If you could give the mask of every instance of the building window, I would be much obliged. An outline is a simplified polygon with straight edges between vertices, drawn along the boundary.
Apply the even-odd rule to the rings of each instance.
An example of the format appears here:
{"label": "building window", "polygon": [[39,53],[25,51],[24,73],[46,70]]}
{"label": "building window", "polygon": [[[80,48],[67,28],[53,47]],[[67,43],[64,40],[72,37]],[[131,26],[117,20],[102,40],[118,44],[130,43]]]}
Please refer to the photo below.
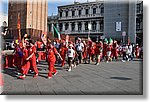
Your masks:
{"label": "building window", "polygon": [[62,31],[62,23],[60,23],[59,26],[60,31]]}
{"label": "building window", "polygon": [[96,14],[96,8],[93,8],[93,14]]}
{"label": "building window", "polygon": [[78,31],[82,31],[81,30],[82,25],[80,21],[78,24]]}
{"label": "building window", "polygon": [[75,15],[75,11],[72,11],[72,17],[76,16]]}
{"label": "building window", "polygon": [[81,10],[80,9],[78,13],[80,13],[77,15],[81,16]]}
{"label": "building window", "polygon": [[62,12],[60,12],[60,17],[62,17]]}
{"label": "building window", "polygon": [[89,14],[89,9],[85,9],[86,16],[87,15]]}
{"label": "building window", "polygon": [[68,17],[68,11],[66,11],[66,17]]}
{"label": "building window", "polygon": [[65,30],[68,30],[69,24],[67,22],[65,25]]}
{"label": "building window", "polygon": [[93,22],[92,26],[92,30],[96,30],[96,22]]}
{"label": "building window", "polygon": [[140,13],[140,4],[137,4],[137,13]]}
{"label": "building window", "polygon": [[72,31],[75,31],[75,23],[72,23]]}
{"label": "building window", "polygon": [[105,13],[104,12],[104,7],[101,7],[101,14]]}

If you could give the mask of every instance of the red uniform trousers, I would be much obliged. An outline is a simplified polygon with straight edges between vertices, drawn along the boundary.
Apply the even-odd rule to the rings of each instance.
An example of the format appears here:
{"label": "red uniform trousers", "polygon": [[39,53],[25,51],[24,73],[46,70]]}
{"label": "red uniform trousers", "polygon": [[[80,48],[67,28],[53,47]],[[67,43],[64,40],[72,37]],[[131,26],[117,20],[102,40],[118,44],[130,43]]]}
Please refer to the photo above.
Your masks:
{"label": "red uniform trousers", "polygon": [[117,49],[112,49],[112,57],[115,57],[115,59],[118,59],[118,53]]}
{"label": "red uniform trousers", "polygon": [[27,61],[22,62],[24,63],[22,67],[23,71],[23,74],[27,75],[31,65],[31,67],[32,67],[34,72],[37,74],[38,74],[38,70],[36,64],[36,57],[34,55],[32,58]]}
{"label": "red uniform trousers", "polygon": [[16,53],[14,56],[14,65],[18,68],[19,68],[20,70],[21,66],[22,57],[19,57]]}
{"label": "red uniform trousers", "polygon": [[48,68],[49,72],[48,73],[48,77],[52,77],[52,74],[57,72],[57,70],[56,70],[54,65],[55,63],[55,61],[48,61],[48,65],[49,67]]}
{"label": "red uniform trousers", "polygon": [[61,54],[61,56],[63,60],[62,61],[62,66],[61,64],[62,68],[65,64],[65,57],[67,57],[63,54]]}

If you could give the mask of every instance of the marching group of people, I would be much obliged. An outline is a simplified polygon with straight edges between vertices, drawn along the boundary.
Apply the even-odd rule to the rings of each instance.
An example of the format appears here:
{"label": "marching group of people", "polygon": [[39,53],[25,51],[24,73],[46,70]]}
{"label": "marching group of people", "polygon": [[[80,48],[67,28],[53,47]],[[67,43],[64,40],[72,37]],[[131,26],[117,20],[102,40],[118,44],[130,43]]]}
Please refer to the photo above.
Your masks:
{"label": "marching group of people", "polygon": [[42,41],[38,40],[34,43],[31,39],[25,38],[22,41],[16,40],[14,44],[14,65],[18,68],[18,72],[22,74],[18,78],[24,79],[30,70],[34,71],[34,78],[37,78],[38,76],[37,61],[38,57],[37,56],[37,51],[41,51],[44,47],[45,45],[46,60],[48,64],[48,70],[49,70],[47,78],[51,80],[52,76],[57,74],[57,70],[56,70],[54,65],[57,63],[58,64],[63,68],[65,65],[67,61],[68,65],[68,71],[70,71],[78,65],[82,63],[88,64],[92,62],[96,62],[95,65],[99,65],[101,61],[106,61],[106,63],[107,63],[114,60],[116,61],[118,60],[118,56],[122,56],[122,62],[133,60],[134,57],[138,58],[142,58],[143,54],[143,50],[137,43],[134,47],[134,45],[128,44],[119,45],[117,41],[111,39],[104,39],[104,41],[99,41],[93,42],[93,41],[89,39],[87,41],[83,41],[80,37],[74,42],[70,41],[68,42],[67,43],[65,39],[61,40],[56,40],[52,41],[48,39],[46,45],[43,44]]}

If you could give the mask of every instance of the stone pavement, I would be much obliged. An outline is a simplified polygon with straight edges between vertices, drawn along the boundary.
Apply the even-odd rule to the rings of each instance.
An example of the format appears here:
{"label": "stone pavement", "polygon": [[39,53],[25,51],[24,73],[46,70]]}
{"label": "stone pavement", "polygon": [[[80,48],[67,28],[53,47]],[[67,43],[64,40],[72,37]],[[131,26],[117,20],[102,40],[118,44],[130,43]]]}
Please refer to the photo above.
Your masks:
{"label": "stone pavement", "polygon": [[116,62],[112,62],[108,63],[102,62],[97,66],[93,64],[95,63],[89,64],[82,64],[78,66],[70,72],[67,71],[67,68],[56,67],[58,71],[58,74],[51,79],[47,79],[48,68],[47,63],[43,61],[38,64],[39,73],[39,77],[35,80],[30,73],[24,80],[18,79],[15,73],[14,72],[14,68],[9,68],[4,70],[4,90],[2,94],[24,94],[51,95],[81,95],[88,95],[92,94],[99,95],[127,94],[127,95],[134,94],[143,94],[143,80],[142,82],[143,74],[143,62],[139,60],[134,60],[136,61],[126,62],[124,63],[120,61]]}

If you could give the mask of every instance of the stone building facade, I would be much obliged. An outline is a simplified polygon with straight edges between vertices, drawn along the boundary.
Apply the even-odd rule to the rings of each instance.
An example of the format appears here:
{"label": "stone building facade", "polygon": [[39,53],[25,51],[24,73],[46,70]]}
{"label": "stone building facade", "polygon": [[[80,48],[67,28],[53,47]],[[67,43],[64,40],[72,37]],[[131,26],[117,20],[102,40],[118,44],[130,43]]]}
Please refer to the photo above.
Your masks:
{"label": "stone building facade", "polygon": [[48,9],[48,5],[47,0],[41,0],[43,1],[35,0],[23,0],[25,1],[16,0],[14,1],[12,0],[9,1],[8,16],[8,23],[9,33],[10,37],[17,38],[18,38],[18,31],[17,27],[18,19],[18,13],[20,16],[20,22],[21,30],[21,34],[23,37],[25,33],[29,34],[35,39],[39,38],[41,34],[42,33],[47,32],[47,23]]}
{"label": "stone building facade", "polygon": [[[76,2],[73,4],[61,6],[58,6],[58,15],[48,17],[48,31],[50,32],[52,28],[52,22],[57,28],[61,34],[69,34],[73,36],[81,37],[85,37],[87,38],[89,33],[91,38],[106,38],[110,38],[110,37],[116,40],[121,41],[127,43],[130,40],[131,43],[136,43],[137,40],[136,35],[139,31],[137,28],[139,18],[143,19],[137,11],[138,10],[139,0],[132,1],[128,0],[116,0],[111,2],[110,0],[98,0],[94,2],[92,2],[80,3]],[[89,32],[88,25],[88,24],[92,24],[92,28]],[[140,6],[141,10],[143,8],[142,3]],[[140,24],[140,28],[142,28],[141,22]],[[125,36],[123,36],[123,32],[125,32]]]}
{"label": "stone building facade", "polygon": [[[58,15],[54,16],[48,18],[48,31],[51,31],[52,29],[52,22],[55,26],[56,24],[57,29],[59,30],[61,34],[70,34],[72,36],[84,37],[86,38],[90,33],[90,37],[101,36],[103,35],[104,19],[103,21],[104,15],[104,5],[103,1],[99,1],[95,2],[91,2],[81,3],[75,2],[75,3],[70,5],[58,6]],[[88,25],[91,24],[91,29],[89,32]]]}

